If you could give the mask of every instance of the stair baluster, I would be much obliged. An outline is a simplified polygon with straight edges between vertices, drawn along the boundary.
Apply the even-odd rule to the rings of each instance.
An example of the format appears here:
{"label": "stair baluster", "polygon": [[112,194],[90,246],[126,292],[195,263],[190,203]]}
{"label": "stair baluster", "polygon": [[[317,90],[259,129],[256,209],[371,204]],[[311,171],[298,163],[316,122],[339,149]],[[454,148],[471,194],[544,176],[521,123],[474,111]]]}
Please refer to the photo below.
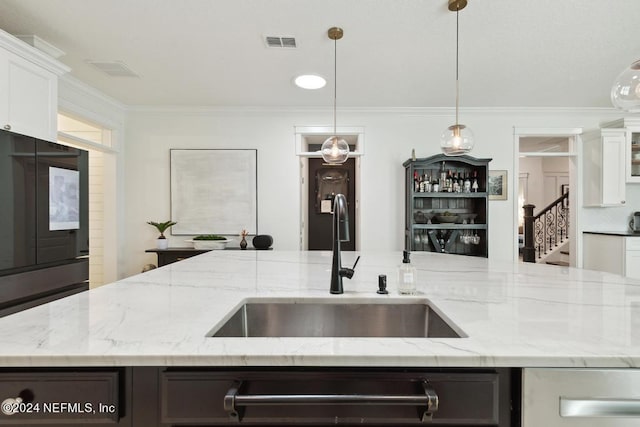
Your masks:
{"label": "stair baluster", "polygon": [[536,215],[533,214],[534,205],[528,204],[523,206],[524,212],[524,246],[522,251],[524,262],[536,262],[536,251],[538,259],[550,252],[552,248],[557,247],[559,243],[563,243],[568,236],[569,221],[568,220],[568,202],[569,192],[566,192]]}

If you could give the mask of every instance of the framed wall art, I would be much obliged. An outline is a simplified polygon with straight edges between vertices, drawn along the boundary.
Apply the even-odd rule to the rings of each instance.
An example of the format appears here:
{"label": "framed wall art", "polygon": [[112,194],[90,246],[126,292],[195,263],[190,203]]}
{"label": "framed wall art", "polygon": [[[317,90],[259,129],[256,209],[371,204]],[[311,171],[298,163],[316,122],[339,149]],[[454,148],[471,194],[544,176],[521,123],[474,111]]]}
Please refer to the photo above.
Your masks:
{"label": "framed wall art", "polygon": [[249,234],[257,234],[257,149],[170,149],[171,219],[178,223],[171,228],[172,235],[191,235],[206,234],[237,235],[245,228]]}
{"label": "framed wall art", "polygon": [[490,170],[489,172],[487,188],[490,200],[507,200],[507,170]]}

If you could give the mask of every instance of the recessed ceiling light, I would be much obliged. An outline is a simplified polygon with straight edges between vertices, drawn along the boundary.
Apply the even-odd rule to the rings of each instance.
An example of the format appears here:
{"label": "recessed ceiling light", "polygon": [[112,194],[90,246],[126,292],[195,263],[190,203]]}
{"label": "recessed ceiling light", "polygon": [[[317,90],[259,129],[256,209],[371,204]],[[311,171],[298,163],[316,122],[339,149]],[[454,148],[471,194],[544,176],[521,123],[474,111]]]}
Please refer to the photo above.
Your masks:
{"label": "recessed ceiling light", "polygon": [[306,75],[302,75],[298,76],[294,79],[294,83],[299,87],[305,89],[311,89],[309,90],[320,89],[326,85],[326,80],[322,77],[317,75],[310,74]]}

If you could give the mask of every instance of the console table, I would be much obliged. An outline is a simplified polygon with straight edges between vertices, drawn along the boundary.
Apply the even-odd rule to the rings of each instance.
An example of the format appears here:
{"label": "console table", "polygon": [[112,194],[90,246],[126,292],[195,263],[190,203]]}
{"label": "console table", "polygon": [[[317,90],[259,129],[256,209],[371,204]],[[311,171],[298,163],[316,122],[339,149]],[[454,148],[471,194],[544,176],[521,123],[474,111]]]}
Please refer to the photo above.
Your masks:
{"label": "console table", "polygon": [[197,249],[186,247],[174,247],[176,248],[158,249],[148,249],[144,252],[151,253],[157,253],[158,267],[159,267],[179,261],[193,256],[208,252],[211,250],[209,249]]}
{"label": "console table", "polygon": [[[172,247],[165,249],[147,249],[145,253],[157,253],[158,267],[160,267],[197,255],[211,251],[211,249],[197,249],[186,247]],[[228,247],[222,250],[242,250],[238,247]],[[256,250],[254,247],[247,247],[246,250]],[[272,248],[268,248],[270,251]]]}

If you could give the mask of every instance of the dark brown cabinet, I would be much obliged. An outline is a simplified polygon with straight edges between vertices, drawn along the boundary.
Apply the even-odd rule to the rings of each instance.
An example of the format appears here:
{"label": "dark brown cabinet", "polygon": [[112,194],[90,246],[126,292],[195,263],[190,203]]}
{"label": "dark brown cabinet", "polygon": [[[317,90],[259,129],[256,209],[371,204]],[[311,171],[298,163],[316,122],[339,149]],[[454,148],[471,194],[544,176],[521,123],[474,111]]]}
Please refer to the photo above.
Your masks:
{"label": "dark brown cabinet", "polygon": [[189,367],[153,367],[138,366],[115,368],[0,368],[0,425],[26,426],[31,425],[49,426],[60,425],[150,427],[255,425],[271,426],[336,425],[388,425],[479,426],[510,427],[519,425],[520,409],[520,369],[504,368],[327,368],[283,367],[279,368]]}
{"label": "dark brown cabinet", "polygon": [[0,370],[0,425],[26,426],[33,425],[46,426],[61,425],[122,426],[132,426],[128,411],[131,399],[131,387],[127,386],[131,376],[129,368],[63,368],[55,369],[34,368],[32,369]]}
{"label": "dark brown cabinet", "polygon": [[405,172],[405,249],[412,251],[428,251],[475,256],[488,257],[488,165],[491,159],[480,159],[469,156],[455,156],[435,155],[433,156],[404,162]]}
{"label": "dark brown cabinet", "polygon": [[226,371],[211,369],[170,369],[160,371],[160,425],[164,427],[188,425],[296,425],[419,425],[426,424],[434,426],[511,426],[511,370],[470,370],[390,369],[386,370],[358,369],[302,369]]}

